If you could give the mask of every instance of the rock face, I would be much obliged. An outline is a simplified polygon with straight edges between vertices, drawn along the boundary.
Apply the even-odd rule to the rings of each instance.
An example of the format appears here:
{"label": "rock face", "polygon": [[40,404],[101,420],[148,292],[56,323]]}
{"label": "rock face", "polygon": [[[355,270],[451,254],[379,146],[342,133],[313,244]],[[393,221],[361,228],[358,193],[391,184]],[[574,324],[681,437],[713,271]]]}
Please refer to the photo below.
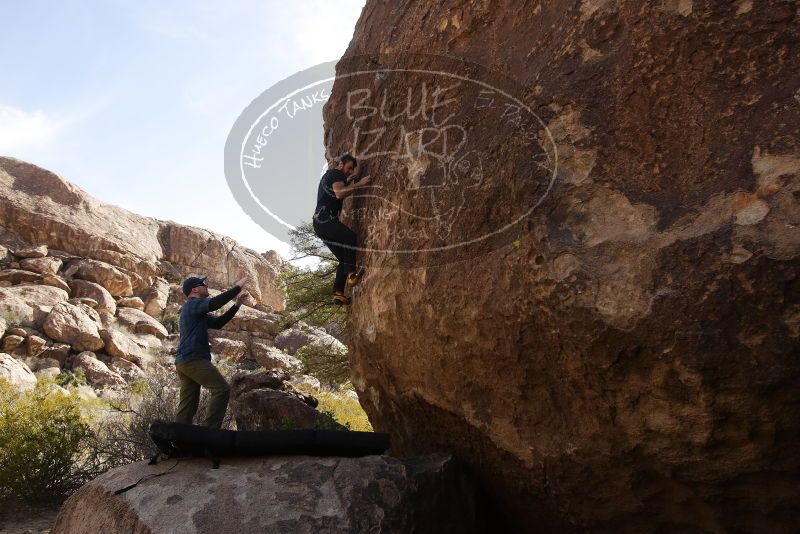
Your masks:
{"label": "rock face", "polygon": [[239,430],[270,430],[307,429],[320,428],[328,425],[339,426],[327,416],[316,410],[318,402],[315,397],[301,393],[288,381],[290,377],[289,373],[281,368],[263,371],[251,372],[242,371],[236,374],[230,379],[231,389],[231,399],[230,408]]}
{"label": "rock face", "polygon": [[90,351],[99,350],[105,346],[98,329],[98,324],[91,314],[92,309],[84,305],[73,305],[66,302],[61,302],[54,307],[45,320],[43,326],[45,333],[54,340],[64,342],[69,344],[78,351]]}
{"label": "rock face", "polygon": [[0,378],[4,379],[18,390],[31,390],[36,386],[37,380],[34,374],[26,364],[12,357],[8,354],[0,352]]}
{"label": "rock face", "polygon": [[[246,275],[254,282],[250,292],[257,302],[276,310],[284,310],[284,294],[276,285],[277,268],[269,259],[250,249],[240,246],[232,239],[201,229],[141,216],[119,207],[102,203],[59,176],[29,163],[12,158],[0,157],[0,225],[35,246],[24,244],[10,249],[18,256],[41,258],[48,255],[48,247],[85,258],[70,273],[102,285],[116,296],[148,296],[151,303],[147,311],[152,314],[163,300],[164,288],[152,286],[157,276],[179,278],[198,273],[208,275],[209,285],[228,288],[239,277]],[[24,277],[36,282],[41,275],[17,269],[0,275],[0,280]]]}
{"label": "rock face", "polygon": [[[473,487],[450,457],[441,455],[399,459],[382,456],[369,456],[360,458],[310,457],[304,456],[243,459],[239,458],[223,459],[219,469],[211,469],[207,459],[183,460],[173,468],[174,461],[166,461],[153,466],[140,462],[112,470],[85,485],[63,505],[52,530],[52,534],[173,532],[198,534],[288,532],[296,534],[339,533],[408,533],[413,532],[476,533],[475,496]],[[138,481],[137,485],[118,496],[114,492]],[[168,470],[169,474],[153,477]]]}
{"label": "rock face", "polygon": [[[456,0],[392,2],[368,0],[345,56],[383,52],[432,52],[484,65],[516,79],[517,97],[541,118],[528,139],[542,159],[535,159],[505,121],[502,106],[481,125],[469,121],[477,106],[457,99],[468,93],[463,84],[448,93],[459,105],[450,121],[469,131],[463,150],[480,154],[485,181],[473,183],[456,231],[490,231],[540,197],[542,203],[513,228],[508,241],[467,250],[458,261],[424,262],[398,269],[392,255],[360,254],[370,267],[348,316],[355,387],[375,429],[391,433],[395,452],[408,455],[444,447],[476,469],[499,512],[518,531],[576,526],[594,531],[792,531],[800,518],[800,387],[800,59],[800,15],[794,2],[585,1],[525,4],[504,0],[466,5]],[[325,108],[325,127],[335,155],[351,149],[361,157],[345,107],[356,82],[340,77]],[[372,250],[398,249],[396,230],[411,227],[391,217],[353,225]],[[392,89],[387,103],[396,114],[414,87],[403,76],[373,77],[368,105],[381,106],[381,87]],[[432,157],[417,150],[400,163],[414,179],[432,176]],[[374,185],[391,189],[389,156],[363,160]],[[555,177],[546,196],[526,196],[538,160]],[[344,208],[379,208],[380,198],[350,199]],[[388,133],[367,149],[372,154],[395,150]],[[417,234],[416,247],[442,246],[442,236]],[[362,132],[388,125],[375,116],[356,124]],[[409,120],[403,123],[409,132],[427,125]],[[441,203],[456,203],[458,189]]]}

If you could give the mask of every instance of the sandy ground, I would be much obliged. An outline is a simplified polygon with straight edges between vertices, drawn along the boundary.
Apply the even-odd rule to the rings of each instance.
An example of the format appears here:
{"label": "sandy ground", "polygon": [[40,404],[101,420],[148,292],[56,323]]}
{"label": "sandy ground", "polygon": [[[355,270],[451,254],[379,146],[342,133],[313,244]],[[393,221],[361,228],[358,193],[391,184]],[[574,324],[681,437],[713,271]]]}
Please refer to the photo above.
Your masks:
{"label": "sandy ground", "polygon": [[14,505],[4,504],[0,513],[0,534],[38,534],[49,533],[56,516],[60,507],[60,502],[47,506],[34,507],[18,504]]}

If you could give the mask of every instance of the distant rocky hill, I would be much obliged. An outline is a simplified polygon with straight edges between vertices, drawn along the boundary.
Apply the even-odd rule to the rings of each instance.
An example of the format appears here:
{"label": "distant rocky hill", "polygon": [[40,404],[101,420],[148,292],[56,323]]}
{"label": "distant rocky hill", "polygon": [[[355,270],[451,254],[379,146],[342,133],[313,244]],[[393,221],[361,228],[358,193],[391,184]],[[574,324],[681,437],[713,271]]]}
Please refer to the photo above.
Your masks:
{"label": "distant rocky hill", "polygon": [[207,275],[212,295],[231,286],[234,280],[246,275],[251,279],[250,300],[223,329],[210,332],[212,356],[229,364],[231,371],[265,369],[286,372],[286,380],[294,379],[318,389],[319,381],[303,374],[305,366],[290,354],[311,341],[338,342],[324,332],[302,324],[280,333],[285,296],[276,281],[283,260],[273,251],[258,253],[208,230],[153,219],[98,201],[63,178],[37,166],[11,158],[0,158],[0,375],[23,389],[33,387],[39,377],[81,370],[87,379],[86,394],[113,397],[134,381],[169,365],[178,340],[177,317],[185,298],[181,290],[182,279],[191,274]]}
{"label": "distant rocky hill", "polygon": [[208,275],[210,287],[227,287],[240,277],[248,275],[254,283],[249,291],[262,308],[280,312],[284,307],[284,295],[275,283],[281,258],[273,251],[259,253],[236,243],[233,239],[216,234],[208,230],[142,216],[119,207],[101,202],[58,175],[29,163],[12,158],[0,157],[0,243],[13,250],[41,244],[61,252],[61,257],[85,257],[113,265],[120,273],[120,279],[130,279],[130,287],[124,281],[119,296],[144,296],[148,291],[163,293],[165,285],[192,274]]}

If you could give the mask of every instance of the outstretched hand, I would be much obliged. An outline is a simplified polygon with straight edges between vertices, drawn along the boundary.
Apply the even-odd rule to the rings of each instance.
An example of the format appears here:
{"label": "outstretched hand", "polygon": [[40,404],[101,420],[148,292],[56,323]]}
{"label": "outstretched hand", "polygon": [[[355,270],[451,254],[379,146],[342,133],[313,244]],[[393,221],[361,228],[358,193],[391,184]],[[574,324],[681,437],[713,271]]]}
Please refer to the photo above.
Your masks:
{"label": "outstretched hand", "polygon": [[236,285],[240,287],[244,288],[248,281],[248,277],[246,276],[236,281],[235,284]]}
{"label": "outstretched hand", "polygon": [[246,291],[241,291],[235,298],[235,304],[240,305],[242,305],[245,300],[249,297],[249,293]]}

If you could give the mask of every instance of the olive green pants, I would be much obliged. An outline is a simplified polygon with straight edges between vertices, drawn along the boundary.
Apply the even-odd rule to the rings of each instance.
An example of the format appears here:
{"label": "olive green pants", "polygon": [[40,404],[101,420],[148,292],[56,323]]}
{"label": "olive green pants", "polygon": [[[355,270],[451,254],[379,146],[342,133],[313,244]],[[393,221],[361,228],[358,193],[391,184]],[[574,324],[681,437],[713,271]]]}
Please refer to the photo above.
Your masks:
{"label": "olive green pants", "polygon": [[210,394],[208,408],[203,426],[214,428],[220,428],[227,408],[230,391],[229,385],[214,365],[208,360],[197,359],[174,364],[180,380],[180,394],[176,418],[176,422],[191,424],[197,411],[200,398],[201,386],[207,388]]}

